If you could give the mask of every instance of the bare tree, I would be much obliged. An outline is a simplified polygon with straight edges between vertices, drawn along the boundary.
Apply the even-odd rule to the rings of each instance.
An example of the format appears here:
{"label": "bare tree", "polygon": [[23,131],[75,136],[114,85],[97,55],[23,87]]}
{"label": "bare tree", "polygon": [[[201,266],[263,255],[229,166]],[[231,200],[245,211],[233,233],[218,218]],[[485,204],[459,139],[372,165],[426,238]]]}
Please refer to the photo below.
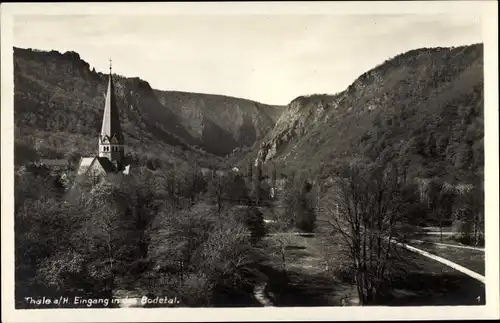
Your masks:
{"label": "bare tree", "polygon": [[229,182],[228,177],[224,174],[218,174],[213,170],[213,175],[211,179],[208,184],[208,190],[209,194],[213,201],[217,206],[218,213],[221,213],[224,203],[227,199],[227,189]]}
{"label": "bare tree", "polygon": [[199,263],[202,271],[213,281],[215,286],[226,288],[234,288],[238,289],[246,286],[253,285],[255,279],[259,274],[255,266],[261,258],[261,256],[257,249],[252,246],[250,233],[243,223],[233,216],[227,215],[225,220],[216,224],[210,234],[203,246]]}
{"label": "bare tree", "polygon": [[291,232],[279,232],[272,235],[270,241],[271,245],[271,249],[274,256],[280,259],[281,264],[283,272],[286,273],[287,267],[287,262],[286,251],[288,247],[294,243],[294,234]]}
{"label": "bare tree", "polygon": [[135,257],[138,246],[138,235],[135,220],[128,211],[130,204],[125,201],[130,201],[130,197],[119,190],[116,186],[107,183],[99,187],[87,201],[85,210],[86,222],[75,236],[75,241],[83,242],[77,247],[85,257],[89,270],[89,274],[95,279],[105,283],[105,291],[112,291],[115,286],[117,276],[127,272],[126,268]]}
{"label": "bare tree", "polygon": [[484,243],[484,191],[482,185],[475,185],[475,186],[466,191],[461,193],[457,206],[454,212],[460,235],[460,240],[465,243],[477,246]]}
{"label": "bare tree", "polygon": [[239,219],[224,212],[219,216],[216,206],[200,206],[189,211],[177,211],[175,216],[159,217],[154,231],[153,242],[150,247],[150,255],[156,264],[166,267],[170,265],[176,270],[172,263],[178,260],[183,260],[184,266],[179,285],[169,287],[170,291],[175,290],[182,298],[183,304],[194,305],[210,305],[217,289],[240,289],[253,284],[255,277],[259,275],[255,265],[259,260],[259,254],[258,249],[253,247],[250,240],[250,232]]}
{"label": "bare tree", "polygon": [[390,242],[396,238],[405,238],[396,234],[397,230],[403,223],[403,201],[400,194],[401,188],[397,179],[398,173],[396,167],[371,165],[351,164],[342,168],[334,182],[333,186],[329,188],[323,198],[321,210],[325,212],[334,234],[338,236],[343,248],[353,268],[359,297],[362,304],[372,303],[383,294],[385,284],[389,279],[394,260],[398,257],[397,247]]}

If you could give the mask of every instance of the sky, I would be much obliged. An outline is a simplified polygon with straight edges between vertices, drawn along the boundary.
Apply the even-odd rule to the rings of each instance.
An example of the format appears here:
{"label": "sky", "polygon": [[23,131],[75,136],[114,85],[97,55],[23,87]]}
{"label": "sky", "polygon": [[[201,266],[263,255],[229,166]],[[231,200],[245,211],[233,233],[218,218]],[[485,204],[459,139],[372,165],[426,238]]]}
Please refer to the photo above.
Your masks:
{"label": "sky", "polygon": [[212,15],[57,15],[20,15],[15,17],[13,35],[14,46],[44,50],[75,51],[97,71],[108,72],[110,57],[113,63],[113,72],[124,76],[145,79],[154,89],[220,94],[255,100],[263,103],[285,105],[298,96],[319,93],[336,93],[345,89],[360,75],[390,58],[409,50],[424,47],[441,47],[465,45],[482,42],[482,24],[479,17],[472,14],[446,14],[364,15],[307,14],[269,15],[262,14]]}

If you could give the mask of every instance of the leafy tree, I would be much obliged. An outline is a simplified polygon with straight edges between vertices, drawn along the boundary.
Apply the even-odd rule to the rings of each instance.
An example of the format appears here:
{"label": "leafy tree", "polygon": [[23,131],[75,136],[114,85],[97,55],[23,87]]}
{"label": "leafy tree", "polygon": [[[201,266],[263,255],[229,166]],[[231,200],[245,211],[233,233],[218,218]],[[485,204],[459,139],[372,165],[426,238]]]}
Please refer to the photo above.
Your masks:
{"label": "leafy tree", "polygon": [[316,213],[315,196],[313,190],[312,192],[313,186],[305,177],[299,177],[293,182],[289,182],[285,189],[285,191],[281,199],[275,202],[278,207],[278,219],[286,225],[290,225],[307,232],[311,232],[315,229]]}
{"label": "leafy tree", "polygon": [[255,204],[255,205],[259,205],[261,201],[262,193],[261,189],[262,173],[262,164],[258,163],[255,168],[255,173],[253,174],[252,183],[252,197]]}
{"label": "leafy tree", "polygon": [[311,232],[314,231],[316,218],[316,211],[313,200],[314,198],[312,190],[313,186],[309,181],[303,180],[302,186],[297,197],[298,199],[296,206],[296,212],[295,210],[296,218],[295,223],[297,228],[307,232]]}
{"label": "leafy tree", "polygon": [[248,189],[244,178],[242,174],[236,173],[237,174],[230,173],[228,176],[226,186],[224,189],[226,192],[228,201],[235,204],[247,204],[250,198]]}
{"label": "leafy tree", "polygon": [[247,176],[250,181],[253,180],[253,162],[254,161],[250,160],[247,167]]}
{"label": "leafy tree", "polygon": [[259,209],[254,206],[247,206],[244,211],[243,216],[243,220],[242,222],[245,226],[251,233],[251,242],[254,244],[260,240],[266,233],[263,215],[259,210]]}

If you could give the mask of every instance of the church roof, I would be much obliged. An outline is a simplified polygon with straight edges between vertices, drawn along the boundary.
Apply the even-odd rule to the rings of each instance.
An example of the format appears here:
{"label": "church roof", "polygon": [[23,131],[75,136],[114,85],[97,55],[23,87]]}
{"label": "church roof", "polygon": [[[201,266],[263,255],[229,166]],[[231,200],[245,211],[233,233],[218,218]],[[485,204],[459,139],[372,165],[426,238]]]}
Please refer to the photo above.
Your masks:
{"label": "church roof", "polygon": [[[115,164],[110,161],[107,157],[93,156],[95,157],[82,157],[78,168],[77,175],[85,175],[91,166],[92,166],[97,162],[104,172],[109,173],[116,173],[118,170]],[[124,166],[121,172],[124,174],[128,175],[130,170],[130,164]]]}
{"label": "church roof", "polygon": [[108,158],[104,157],[96,157],[97,160],[106,173],[116,172],[116,167]]}
{"label": "church roof", "polygon": [[82,157],[80,163],[78,170],[78,175],[85,173],[89,167],[90,167],[95,158],[96,157]]}
{"label": "church roof", "polygon": [[114,90],[114,86],[110,66],[110,71],[108,84],[102,125],[101,132],[101,137],[104,141],[104,138],[108,138],[108,140],[115,137],[119,143],[123,141],[123,136],[120,124],[118,108],[117,108],[115,95]]}

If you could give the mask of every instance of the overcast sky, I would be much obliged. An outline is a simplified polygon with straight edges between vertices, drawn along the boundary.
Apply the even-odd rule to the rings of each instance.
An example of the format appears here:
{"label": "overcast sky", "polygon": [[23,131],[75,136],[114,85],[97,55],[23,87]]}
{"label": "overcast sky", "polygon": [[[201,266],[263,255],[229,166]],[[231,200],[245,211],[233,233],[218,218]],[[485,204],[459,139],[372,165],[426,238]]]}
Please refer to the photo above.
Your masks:
{"label": "overcast sky", "polygon": [[481,22],[478,16],[462,14],[446,15],[434,15],[268,15],[222,15],[104,16],[17,16],[14,22],[14,45],[18,47],[78,52],[82,58],[99,71],[108,72],[109,57],[113,59],[113,72],[130,77],[137,76],[149,82],[153,88],[228,95],[250,99],[270,104],[286,104],[299,95],[318,93],[335,93],[343,90],[361,74],[397,54],[419,47],[456,46],[482,42]]}

